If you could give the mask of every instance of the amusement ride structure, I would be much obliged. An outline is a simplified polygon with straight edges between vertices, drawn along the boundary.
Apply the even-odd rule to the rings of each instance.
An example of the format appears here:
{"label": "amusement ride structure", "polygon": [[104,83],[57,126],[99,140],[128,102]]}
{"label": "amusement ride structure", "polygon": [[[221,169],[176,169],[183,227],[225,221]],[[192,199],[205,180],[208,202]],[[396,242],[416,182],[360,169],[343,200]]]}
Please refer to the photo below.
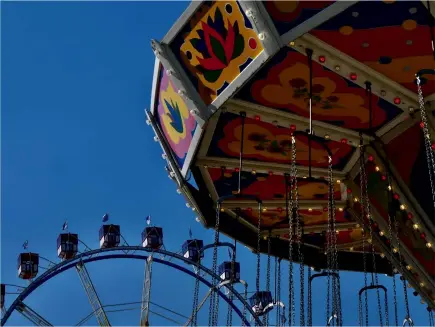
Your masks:
{"label": "amusement ride structure", "polygon": [[[408,301],[408,285],[427,308],[430,326],[434,326],[435,294],[435,77],[434,23],[435,6],[428,1],[207,1],[192,3],[161,42],[151,41],[156,57],[151,105],[146,118],[162,148],[168,174],[202,224],[215,230],[215,241],[205,246],[202,240],[187,240],[180,255],[163,249],[163,230],[148,225],[142,234],[143,246],[119,246],[122,236],[118,225],[104,225],[100,231],[100,249],[78,252],[78,234],[62,233],[58,240],[58,254],[62,261],[37,277],[40,254],[23,252],[19,257],[18,268],[21,279],[34,279],[4,312],[2,325],[15,309],[39,326],[50,323],[23,303],[26,296],[51,277],[67,269],[75,267],[88,295],[99,324],[106,327],[110,324],[86,269],[87,262],[124,257],[146,260],[140,325],[148,325],[152,265],[156,262],[165,264],[191,275],[195,280],[192,311],[184,325],[198,325],[197,312],[209,300],[209,326],[219,325],[219,301],[222,297],[229,305],[226,325],[231,326],[233,311],[240,316],[242,324],[268,325],[271,311],[276,310],[276,325],[312,325],[312,281],[321,276],[327,284],[325,325],[344,325],[341,293],[346,286],[340,282],[340,271],[359,271],[364,275],[364,286],[359,293],[359,324],[368,326],[368,292],[376,294],[380,326],[414,324]],[[235,249],[238,243],[250,248],[257,257],[255,291],[248,296],[247,285],[242,279]],[[231,261],[218,262],[218,248],[224,246],[232,250]],[[212,250],[212,268],[204,267],[201,262],[206,249]],[[380,272],[391,277],[393,289],[388,289],[378,281]],[[198,295],[199,283],[205,283],[210,289],[201,302]],[[270,281],[272,256],[276,259],[274,293]],[[279,284],[282,277],[289,281],[288,296],[284,296]],[[169,256],[188,264],[189,270],[168,260]],[[234,240],[234,244],[220,242],[221,232]],[[267,255],[267,269],[260,267],[260,254]],[[404,311],[397,300],[399,292],[404,294]],[[266,288],[260,288],[260,280],[266,275]],[[295,318],[295,306],[300,306],[300,319]],[[389,302],[394,301],[394,313],[389,313]],[[6,287],[2,285],[2,309]],[[235,288],[244,285],[240,294]],[[301,297],[295,298],[296,287]],[[295,284],[296,274],[301,285]]]}

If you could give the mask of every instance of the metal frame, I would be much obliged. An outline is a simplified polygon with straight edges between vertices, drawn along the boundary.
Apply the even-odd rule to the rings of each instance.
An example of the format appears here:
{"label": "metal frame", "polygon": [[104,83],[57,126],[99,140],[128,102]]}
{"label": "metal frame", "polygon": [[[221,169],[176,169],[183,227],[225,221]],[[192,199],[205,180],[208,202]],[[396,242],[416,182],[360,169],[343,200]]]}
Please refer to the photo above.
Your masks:
{"label": "metal frame", "polygon": [[88,298],[93,310],[95,316],[100,326],[111,326],[106,313],[96,291],[85,265],[82,261],[79,261],[75,267],[84,288]]}
{"label": "metal frame", "polygon": [[[328,229],[328,224],[322,224],[320,225],[304,226],[304,234],[309,234],[313,232],[317,233],[329,230]],[[269,230],[262,231],[261,234],[264,237],[269,236],[269,232],[273,236],[281,236],[289,233],[289,228],[288,227],[284,228],[276,228]],[[340,231],[340,230],[344,231],[353,228],[358,228],[359,223],[355,222],[346,222],[342,223],[335,223],[336,230]],[[360,243],[360,241],[356,241],[351,243],[347,243],[346,249],[351,246],[355,246],[355,244]],[[346,248],[341,244],[336,246],[338,248]],[[295,230],[296,228],[294,225],[293,227]]]}
{"label": "metal frame", "polygon": [[324,9],[318,13],[292,29],[281,36],[282,42],[283,44],[287,44],[315,28],[330,19],[342,12],[359,1],[337,1]]}
{"label": "metal frame", "polygon": [[147,259],[145,265],[145,272],[143,289],[142,294],[141,312],[140,321],[140,326],[149,326],[149,320],[148,322],[149,312],[149,306],[151,290],[152,265],[153,261],[153,257],[151,254]]}
{"label": "metal frame", "polygon": [[[250,160],[243,160],[243,167],[242,171],[247,172],[255,171],[257,173],[263,173],[267,174],[272,171],[274,175],[283,175],[289,172],[289,164],[281,164],[273,162],[266,162]],[[204,157],[198,156],[195,163],[197,167],[218,168],[225,167],[228,169],[238,168],[239,164],[239,159],[234,158],[212,157]],[[327,176],[328,170],[324,168],[318,168],[314,167],[311,169],[312,177],[318,178]],[[298,177],[307,177],[309,169],[305,166],[298,166]],[[340,181],[346,177],[346,173],[342,171],[334,170],[332,175]]]}
{"label": "metal frame", "polygon": [[[403,269],[402,274],[408,281],[412,285],[414,289],[418,290],[422,297],[426,300],[427,304],[433,308],[435,308],[435,302],[433,302],[428,291],[420,287],[419,283],[414,276],[413,272]],[[399,270],[400,264],[399,259],[391,253],[390,247],[385,244],[378,233],[372,233],[373,241],[381,250],[392,264]],[[427,283],[426,271],[421,267],[419,263],[415,261],[414,257],[409,255],[406,247],[402,245],[401,248],[402,249],[401,254],[405,261],[412,265],[414,272],[417,272],[419,276],[424,278],[426,283]],[[371,209],[372,216],[382,230],[389,230],[386,222],[373,206]],[[361,218],[354,210],[352,207],[348,207],[348,211],[351,216],[363,226],[365,222]],[[360,195],[357,186],[353,182],[345,181],[355,194]],[[394,243],[394,239],[390,241]]]}
{"label": "metal frame", "polygon": [[[197,265],[197,263],[182,256],[175,253],[163,250],[155,250],[146,248],[139,246],[123,246],[114,248],[98,249],[84,252],[71,259],[63,261],[54,266],[35,279],[17,297],[1,319],[1,326],[4,326],[12,313],[17,307],[23,301],[34,291],[40,286],[57,275],[76,266],[80,260],[84,263],[117,258],[147,260],[148,256],[144,255],[135,254],[135,252],[141,252],[156,253],[177,259],[190,266]],[[200,280],[204,284],[209,287],[213,286],[209,281],[201,276],[198,276],[193,272],[168,260],[153,258],[154,262],[169,266]],[[219,295],[228,303],[241,318],[245,322],[246,326],[250,326],[249,321],[245,318],[237,307],[228,298],[224,293],[218,291]],[[251,307],[237,291],[231,285],[227,286],[233,294],[246,308],[249,313],[253,314]],[[201,271],[216,279],[220,278],[205,266],[200,266]],[[258,325],[262,326],[261,320],[256,319]],[[120,252],[115,255],[109,252]],[[101,254],[100,257],[96,255]]]}
{"label": "metal frame", "polygon": [[202,5],[204,1],[199,0],[197,1],[192,1],[186,9],[182,14],[164,37],[162,41],[162,43],[166,43],[167,44],[171,43],[173,39],[177,36],[179,32],[196,12],[198,8]]}
{"label": "metal frame", "polygon": [[[420,226],[425,226],[425,231],[427,231],[426,238],[434,244],[435,244],[435,226],[431,222],[429,218],[425,212],[421,207],[410,191],[406,184],[401,178],[392,164],[389,165],[391,177],[391,184],[392,190],[400,196],[400,202],[405,205],[407,211],[413,213],[414,217],[413,220],[420,224]],[[368,149],[368,153],[372,155],[379,166],[381,167],[382,171],[386,171],[385,163],[387,159],[383,155],[381,150],[376,144],[372,144],[372,146]]]}
{"label": "metal frame", "polygon": [[173,157],[173,155],[169,145],[166,139],[160,129],[160,128],[156,122],[155,117],[149,111],[145,110],[147,118],[150,122],[152,128],[163,151],[166,156],[166,160],[170,168],[175,174],[175,180],[180,187],[183,183],[183,178],[180,171],[179,167],[176,161]]}
{"label": "metal frame", "polygon": [[17,311],[30,321],[36,326],[54,326],[35,311],[28,306],[22,302],[20,302],[17,306]]}
{"label": "metal frame", "polygon": [[[358,79],[352,82],[364,89],[366,80],[372,82],[372,94],[382,98],[401,109],[404,112],[378,130],[376,134],[381,137],[390,130],[408,118],[408,107],[418,108],[417,94],[411,91],[374,70],[315,37],[308,33],[295,41],[294,49],[305,56],[305,48],[311,48],[316,53],[327,56],[328,60],[324,63],[318,62],[317,56],[313,56],[313,60],[333,71],[337,74],[347,79],[351,79],[349,77],[352,72],[358,74]],[[399,95],[402,100],[401,105],[394,104],[394,98]],[[339,71],[335,70],[336,65],[341,66]],[[386,95],[382,97],[381,92],[386,90]]]}
{"label": "metal frame", "polygon": [[181,173],[184,178],[186,178],[187,174],[190,169],[192,162],[193,162],[195,153],[198,151],[199,145],[200,140],[204,130],[198,125],[197,125],[190,145],[188,151],[186,155],[185,161],[182,168]]}
{"label": "metal frame", "polygon": [[194,88],[191,81],[187,77],[185,72],[171,50],[166,44],[160,43],[156,40],[152,40],[151,43],[153,50],[166,72],[172,83],[178,88],[180,96],[182,96],[187,106],[191,111],[195,112],[194,116],[199,126],[203,126],[208,119],[211,113],[207,109],[207,108],[197,92]]}
{"label": "metal frame", "polygon": [[[265,9],[262,3],[257,1],[248,0],[246,1],[240,1],[238,2],[248,18],[257,34],[258,35],[264,51],[268,56],[273,56],[281,48],[282,44],[278,33],[274,25],[272,20]],[[261,34],[263,39],[260,38]]]}
{"label": "metal frame", "polygon": [[[181,175],[185,178],[189,170],[198,146],[200,140],[203,132],[203,127],[206,121],[196,115],[194,115],[197,122],[197,125],[194,132],[192,140],[190,145],[182,168],[177,166],[179,165],[174,162],[181,172]],[[162,65],[164,70],[165,68],[161,63],[158,57],[156,57],[155,62],[151,98],[150,111],[151,115],[156,116],[158,99],[159,89],[158,91],[159,84],[158,86],[159,77],[161,73]],[[179,90],[184,90],[182,80],[176,77],[177,73],[172,73],[172,75],[168,77],[176,86]],[[190,99],[185,97],[186,105],[192,110],[196,110],[197,108],[195,104]],[[164,151],[167,156],[172,155],[171,147],[167,144],[169,152]],[[158,125],[156,120],[154,117],[154,125]],[[160,138],[156,132],[154,127],[155,134]],[[163,136],[165,135],[162,132],[159,133]],[[161,48],[157,48],[158,51]],[[168,71],[172,69],[166,70]]]}
{"label": "metal frame", "polygon": [[[246,112],[247,116],[246,117],[254,119],[256,116],[260,116],[263,122],[267,122],[279,126],[289,126],[292,124],[296,125],[297,130],[309,130],[309,119],[292,113],[271,108],[242,100],[234,99],[228,100],[227,111],[238,115],[241,111]],[[321,136],[328,134],[330,138],[329,139],[339,142],[344,137],[348,138],[349,141],[349,145],[357,146],[359,143],[359,133],[349,129],[336,126],[320,121],[313,121],[312,124],[316,135]],[[368,142],[374,139],[372,137],[364,134],[363,138]]]}
{"label": "metal frame", "polygon": [[[228,209],[234,209],[238,208],[242,209],[251,208],[255,208],[257,201],[253,200],[242,198],[237,200],[226,202],[223,208]],[[328,200],[299,200],[299,210],[310,209],[322,209],[328,206]],[[263,211],[274,208],[281,208],[285,207],[286,203],[285,199],[278,200],[266,200],[262,201],[263,207]],[[335,201],[336,207],[346,207],[347,203],[346,201]],[[248,195],[245,196],[248,197]]]}

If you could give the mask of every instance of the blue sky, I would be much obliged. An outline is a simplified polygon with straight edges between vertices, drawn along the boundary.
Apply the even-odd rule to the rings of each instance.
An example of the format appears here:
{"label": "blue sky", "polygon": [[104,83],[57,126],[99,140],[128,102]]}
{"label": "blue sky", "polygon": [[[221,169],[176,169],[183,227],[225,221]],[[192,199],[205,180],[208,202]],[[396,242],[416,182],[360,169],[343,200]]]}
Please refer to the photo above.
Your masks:
{"label": "blue sky", "polygon": [[[151,38],[161,39],[187,6],[186,2],[142,2],[120,3],[48,2],[42,3],[11,2],[2,4],[2,179],[1,282],[24,285],[16,276],[16,259],[25,240],[29,240],[29,249],[56,261],[56,239],[64,221],[68,220],[71,232],[75,232],[92,248],[98,248],[98,231],[103,213],[109,212],[111,222],[120,224],[124,237],[132,244],[139,244],[146,216],[151,214],[153,223],[163,227],[166,249],[178,251],[191,226],[194,236],[212,242],[212,233],[196,223],[194,213],[188,209],[165,171],[160,148],[153,140],[152,130],[144,123],[144,108],[149,107],[154,60],[150,45]],[[31,295],[26,303],[54,324],[72,325],[87,315],[91,309],[75,271],[71,270],[53,279]],[[103,304],[141,301],[144,262],[128,260],[112,260],[87,265]],[[166,267],[155,266],[151,300],[188,316],[192,307],[193,279]],[[342,296],[345,324],[357,324],[357,291],[363,284],[363,274],[344,273],[342,277]],[[255,256],[243,247],[239,247],[238,258],[241,262],[242,278],[255,286]],[[324,325],[325,284],[318,281],[313,293],[314,311],[314,324]],[[109,313],[112,325],[136,325],[139,320],[139,310]],[[410,294],[412,316],[417,324],[427,324],[427,312],[417,299]],[[287,299],[287,264],[282,265],[282,298]],[[9,320],[10,325],[28,324],[16,313]],[[399,300],[399,321],[403,320],[402,288],[398,286]],[[154,325],[165,325],[169,322],[153,314],[150,322]],[[198,322],[207,325],[208,303]],[[220,260],[228,259],[227,250],[222,250]],[[381,280],[392,289],[389,280],[381,276]],[[220,310],[223,318],[227,306],[222,306]],[[7,304],[12,302],[14,296],[7,296]],[[261,276],[265,276],[265,257]],[[376,324],[376,312],[372,311],[373,321]],[[210,265],[211,252],[205,262]],[[92,318],[87,324],[96,325]],[[394,312],[390,309],[390,322]],[[202,287],[200,296],[206,293]],[[389,300],[392,307],[392,292]]]}

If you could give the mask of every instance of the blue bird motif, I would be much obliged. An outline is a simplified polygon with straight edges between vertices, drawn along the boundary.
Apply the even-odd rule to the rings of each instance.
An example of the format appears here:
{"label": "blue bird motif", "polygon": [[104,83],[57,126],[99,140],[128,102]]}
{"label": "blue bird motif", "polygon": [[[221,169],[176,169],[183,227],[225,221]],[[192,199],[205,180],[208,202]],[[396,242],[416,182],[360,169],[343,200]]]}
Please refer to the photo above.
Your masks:
{"label": "blue bird motif", "polygon": [[169,111],[169,112],[165,114],[170,117],[171,121],[171,125],[174,129],[176,131],[181,134],[182,133],[184,129],[183,122],[178,104],[173,102],[174,101],[170,100],[171,102],[170,104],[165,98],[164,102],[165,101],[166,106]]}

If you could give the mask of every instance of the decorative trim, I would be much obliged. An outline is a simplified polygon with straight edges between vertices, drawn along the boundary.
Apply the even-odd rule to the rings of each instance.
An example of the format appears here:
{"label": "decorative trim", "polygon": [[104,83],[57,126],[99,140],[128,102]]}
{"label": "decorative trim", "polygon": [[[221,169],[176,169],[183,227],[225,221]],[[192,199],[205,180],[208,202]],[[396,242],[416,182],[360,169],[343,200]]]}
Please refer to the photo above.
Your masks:
{"label": "decorative trim", "polygon": [[[254,170],[258,173],[263,173],[267,174],[272,171],[274,175],[282,175],[289,173],[290,165],[282,164],[271,162],[265,162],[249,160],[243,160],[243,171],[250,172]],[[239,159],[215,157],[207,157],[197,156],[196,165],[199,166],[217,168],[225,167],[229,169],[239,167]],[[319,178],[328,176],[328,169],[312,167],[312,177]],[[298,177],[304,177],[308,176],[309,167],[303,166],[298,166]],[[345,178],[346,174],[340,171],[333,171],[333,177],[340,179]]]}
{"label": "decorative trim", "polygon": [[145,110],[146,115],[148,120],[151,124],[151,126],[156,136],[155,140],[159,143],[163,151],[166,156],[166,160],[171,170],[175,175],[173,179],[177,184],[179,188],[183,183],[183,178],[181,174],[177,164],[173,156],[169,146],[166,142],[162,132],[160,131],[159,127],[156,123],[154,116],[149,111]]}
{"label": "decorative trim", "polygon": [[[397,193],[400,197],[400,202],[406,206],[408,212],[412,212],[414,217],[413,220],[415,221],[421,226],[426,226],[424,231],[426,235],[426,239],[431,242],[435,247],[435,227],[427,215],[421,207],[418,202],[413,196],[406,184],[400,177],[395,168],[394,165],[390,164],[391,175],[391,182],[392,192]],[[381,154],[383,153],[376,144],[372,144],[372,147],[367,149],[368,154],[372,155],[377,164],[381,161],[380,167],[382,171],[387,171],[383,162],[386,158]],[[376,159],[381,158],[381,160],[376,160]],[[421,220],[418,218],[421,217]]]}
{"label": "decorative trim", "polygon": [[267,56],[272,56],[280,49],[282,45],[279,34],[276,29],[270,17],[264,7],[262,3],[257,1],[238,1],[241,7],[250,21],[254,29],[259,37],[259,39]]}
{"label": "decorative trim", "polygon": [[166,71],[165,72],[174,84],[179,89],[179,93],[186,102],[187,106],[191,109],[190,112],[194,116],[200,127],[202,127],[208,119],[210,115],[205,105],[197,92],[194,88],[191,82],[187,77],[180,64],[176,59],[171,50],[167,45],[160,43],[153,39],[151,43],[154,52],[156,56],[161,62]]}
{"label": "decorative trim", "polygon": [[160,70],[160,61],[156,56],[155,60],[153,76],[152,88],[151,93],[151,98],[150,111],[152,115],[154,115],[156,110],[157,96],[157,90],[159,80]]}
{"label": "decorative trim", "polygon": [[[257,206],[257,202],[254,200],[248,200],[239,199],[233,200],[227,202],[223,202],[222,207],[225,209],[234,209],[239,208],[241,209],[254,208]],[[319,210],[324,208],[328,206],[328,200],[299,200],[299,209],[306,210],[311,209],[315,210],[315,209]],[[262,202],[263,210],[275,209],[285,207],[286,204],[285,200],[266,200]],[[335,201],[337,208],[345,208],[347,203],[346,201]]]}
{"label": "decorative trim", "polygon": [[359,1],[336,1],[335,3],[322,10],[322,11],[295,27],[281,36],[282,43],[287,44],[296,39],[337,15],[353,5]]}
{"label": "decorative trim", "polygon": [[[304,226],[304,234],[316,233],[320,233],[328,230],[328,224],[322,224],[318,225]],[[346,222],[344,223],[336,223],[335,226],[336,226],[336,230],[345,230],[357,228],[360,226],[358,222]],[[289,233],[289,229],[287,226],[286,228],[282,228],[272,229],[270,231],[273,237],[274,236],[281,236]],[[269,234],[269,230],[265,230],[261,232],[261,236],[268,236]],[[296,228],[294,225],[293,227],[294,231]],[[357,241],[357,242],[361,242],[362,241]]]}
{"label": "decorative trim", "polygon": [[[309,119],[301,116],[256,104],[241,100],[234,100],[232,99],[228,101],[227,111],[238,114],[242,111],[246,112],[248,118],[254,119],[257,115],[265,122],[276,125],[285,126],[289,126],[292,124],[296,125],[296,130],[307,130],[309,127]],[[343,137],[348,138],[348,144],[355,146],[359,145],[359,134],[358,132],[343,128],[319,121],[313,121],[312,124],[316,135],[321,136],[328,134],[331,140],[340,142]],[[373,138],[367,135],[363,135],[365,141],[369,142],[373,140]]]}
{"label": "decorative trim", "polygon": [[199,7],[203,4],[203,1],[199,0],[197,1],[192,1],[186,9],[182,14],[164,37],[162,41],[162,43],[168,44],[172,42],[173,39],[177,36],[180,31],[186,24],[196,12]]}
{"label": "decorative trim", "polygon": [[214,114],[209,120],[205,129],[204,137],[203,137],[198,154],[198,156],[206,156],[214,135],[215,130],[221,113],[222,113],[223,109]]}
{"label": "decorative trim", "polygon": [[212,180],[210,174],[209,174],[207,169],[202,167],[199,167],[199,169],[203,178],[205,184],[214,203],[215,202],[216,203],[219,197],[215,188]]}
{"label": "decorative trim", "polygon": [[220,108],[223,104],[233,96],[235,92],[241,88],[261,67],[265,62],[271,58],[271,56],[263,50],[238,76],[232,81],[230,85],[223,90],[214,100],[208,107],[209,112],[214,112]]}
{"label": "decorative trim", "polygon": [[[419,282],[415,278],[412,272],[408,271],[407,269],[403,269],[402,275],[405,277],[408,282],[415,290],[419,290],[419,293],[425,298],[428,305],[434,308],[435,306],[435,302],[432,302],[429,291],[427,295],[424,289],[420,287]],[[390,262],[398,269],[400,267],[400,263],[397,257],[392,255],[389,247],[383,242],[378,234],[373,234],[374,241],[379,247],[385,255]],[[361,218],[352,208],[349,208],[348,211],[353,218],[362,223]]]}
{"label": "decorative trim", "polygon": [[203,129],[198,125],[195,130],[190,146],[185,159],[181,173],[184,179],[186,176],[189,170],[195,154],[198,149],[200,140],[203,133]]}
{"label": "decorative trim", "polygon": [[[402,242],[399,237],[400,247],[400,253],[406,262],[414,267],[413,271],[417,272],[427,286],[427,289],[434,293],[435,289],[435,281],[428,276],[426,271],[410,252],[409,250]],[[398,270],[400,265],[396,257],[392,256],[390,248],[385,244],[378,233],[372,233],[372,237],[376,240],[376,244],[378,245],[394,264]],[[373,206],[371,208],[371,213],[374,219],[378,224],[380,229],[387,230],[389,229],[385,220]],[[413,280],[413,284],[416,284],[419,290],[421,295],[430,300],[429,292],[426,289],[419,287],[419,283],[415,279],[411,272],[407,277],[413,278],[408,280]],[[352,190],[353,194],[360,196],[359,189],[353,181],[346,180],[346,185]],[[352,208],[348,208],[348,212],[358,221],[364,226],[364,223],[359,215],[354,212]],[[395,245],[395,239],[391,239],[391,243]],[[403,269],[403,273],[406,274],[407,270]],[[427,302],[431,303],[432,301]]]}

